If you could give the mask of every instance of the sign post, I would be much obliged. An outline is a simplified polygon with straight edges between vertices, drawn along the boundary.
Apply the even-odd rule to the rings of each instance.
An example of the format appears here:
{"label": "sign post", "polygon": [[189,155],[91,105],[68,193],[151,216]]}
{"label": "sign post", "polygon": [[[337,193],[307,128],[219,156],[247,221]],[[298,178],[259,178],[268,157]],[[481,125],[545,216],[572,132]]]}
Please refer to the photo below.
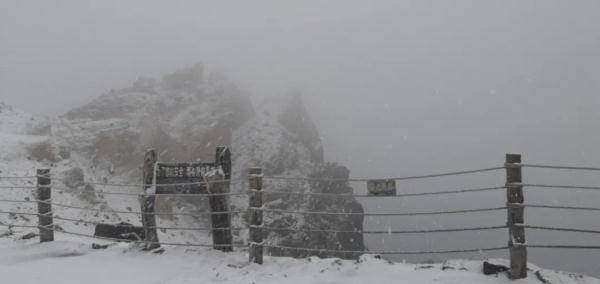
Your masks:
{"label": "sign post", "polygon": [[[153,249],[159,247],[156,231],[156,218],[154,212],[154,203],[156,194],[194,195],[209,194],[209,206],[211,210],[211,217],[213,241],[214,248],[223,251],[232,251],[231,217],[229,212],[226,193],[229,193],[229,179],[231,175],[231,155],[228,147],[217,147],[215,162],[211,163],[198,162],[186,163],[162,163],[152,159],[151,151],[156,155],[154,150],[147,152],[144,170],[145,194],[142,206],[142,222],[146,233],[147,249]],[[150,161],[154,161],[152,169],[146,164]]]}
{"label": "sign post", "polygon": [[396,195],[396,184],[395,180],[369,180],[367,183],[368,195],[379,196],[392,196]]}
{"label": "sign post", "polygon": [[154,213],[155,201],[156,198],[155,193],[155,168],[158,156],[156,150],[151,149],[146,152],[143,167],[143,189],[144,193],[141,199],[141,220],[144,230],[145,250],[152,250],[160,247],[156,226],[156,217]]}

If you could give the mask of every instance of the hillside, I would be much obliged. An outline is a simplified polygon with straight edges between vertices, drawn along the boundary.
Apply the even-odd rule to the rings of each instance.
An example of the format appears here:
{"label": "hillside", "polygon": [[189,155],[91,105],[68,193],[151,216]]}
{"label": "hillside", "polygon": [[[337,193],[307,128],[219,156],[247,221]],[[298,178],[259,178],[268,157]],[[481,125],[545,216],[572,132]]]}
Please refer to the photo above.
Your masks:
{"label": "hillside", "polygon": [[[246,167],[263,166],[265,174],[289,177],[311,177],[348,178],[349,172],[345,167],[325,162],[319,134],[299,95],[279,95],[261,102],[252,102],[247,94],[224,76],[206,70],[203,65],[198,64],[191,67],[178,70],[159,79],[141,77],[129,87],[110,91],[58,117],[42,118],[3,105],[2,114],[0,160],[3,173],[33,175],[35,168],[50,167],[53,175],[53,192],[55,200],[75,206],[105,210],[116,213],[99,214],[93,211],[80,211],[62,208],[54,211],[59,217],[98,222],[116,223],[123,221],[134,224],[140,224],[139,216],[127,212],[139,211],[139,202],[135,196],[111,195],[101,192],[117,192],[129,194],[140,194],[140,186],[112,186],[103,184],[139,184],[141,180],[141,166],[146,148],[158,149],[160,161],[214,161],[215,146],[222,145],[230,147],[233,153],[232,192],[245,192]],[[286,231],[269,233],[264,236],[276,245],[292,245],[297,241],[308,242],[310,246],[318,248],[336,247],[347,250],[364,250],[362,235],[358,233],[331,234]],[[360,231],[362,227],[362,216],[303,217],[291,214],[270,214],[264,217],[267,224],[289,228],[337,228],[349,231]],[[309,208],[319,210],[342,208],[355,212],[362,212],[362,206],[354,199],[328,199],[300,198],[296,195],[266,195],[266,205],[275,208]],[[274,182],[265,184],[266,190],[348,193],[353,190],[344,183]],[[207,211],[207,199],[199,197],[174,198],[168,197],[157,200],[157,212],[176,212],[184,210]],[[197,231],[168,230],[159,232],[161,241],[210,243],[210,234]],[[209,218],[185,216],[160,216],[158,225],[174,227],[183,226],[210,227]],[[85,223],[59,222],[60,228],[89,234],[93,233],[93,226]],[[245,211],[248,205],[247,196],[233,196],[230,201],[231,210]],[[33,197],[29,191],[2,192],[2,197],[20,200]],[[245,215],[233,215],[233,226],[247,228]],[[235,231],[234,242],[246,244],[247,230]],[[302,252],[273,250],[270,254],[281,255],[306,256]],[[21,180],[0,180],[0,186],[18,186]],[[7,209],[26,210],[22,205],[1,204]],[[5,216],[0,216],[0,222],[11,223]],[[356,257],[353,255],[336,255],[342,257]],[[29,222],[17,216],[17,221]],[[31,179],[24,182],[31,185]]]}

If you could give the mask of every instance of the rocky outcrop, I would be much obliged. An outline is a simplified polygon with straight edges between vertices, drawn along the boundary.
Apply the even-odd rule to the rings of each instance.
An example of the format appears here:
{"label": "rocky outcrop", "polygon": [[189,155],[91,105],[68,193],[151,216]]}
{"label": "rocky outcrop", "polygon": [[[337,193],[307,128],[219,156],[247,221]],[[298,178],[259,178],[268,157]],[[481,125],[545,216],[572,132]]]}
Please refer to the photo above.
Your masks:
{"label": "rocky outcrop", "polygon": [[[281,192],[276,194],[264,193],[265,207],[293,211],[322,211],[363,213],[362,205],[350,197],[334,197],[288,194],[284,192],[307,192],[341,194],[348,194],[353,192],[347,181],[349,174],[348,168],[331,163],[324,163],[323,150],[318,132],[298,95],[269,97],[256,106],[255,116],[236,132],[233,145],[234,153],[234,174],[243,179],[246,166],[262,166],[265,174],[264,190]],[[266,226],[283,230],[265,230],[265,238],[270,245],[321,249],[355,251],[364,250],[362,234],[354,231],[362,231],[363,219],[361,215],[313,215],[293,213],[278,213],[270,212],[264,216]],[[268,254],[301,257],[312,255],[329,257],[356,258],[354,253],[336,253],[270,248]],[[316,179],[336,179],[336,181],[311,182],[304,180],[282,180],[268,179],[269,176],[281,176],[290,178],[309,177]],[[233,204],[242,208],[247,207],[247,200],[234,200]],[[349,231],[343,233],[315,232],[314,230],[334,230]]]}
{"label": "rocky outcrop", "polygon": [[[122,198],[102,196],[101,190],[139,192],[140,188],[108,188],[90,183],[139,183],[141,179],[140,166],[147,148],[157,148],[160,161],[213,161],[216,145],[231,146],[233,157],[232,179],[245,180],[247,166],[262,166],[266,176],[329,178],[341,179],[335,182],[281,181],[265,180],[265,191],[341,193],[351,193],[352,189],[345,180],[350,172],[342,166],[325,162],[319,133],[299,95],[277,95],[256,104],[251,103],[250,98],[233,83],[221,75],[209,72],[200,64],[167,75],[160,79],[140,78],[129,87],[119,90],[111,90],[83,106],[76,108],[53,120],[46,139],[53,154],[51,159],[40,157],[35,159],[53,162],[66,192],[77,197],[80,201],[97,204],[101,201],[108,207],[123,211],[138,207],[137,200],[126,201]],[[351,231],[362,231],[362,217],[339,215],[328,216],[293,214],[265,214],[266,226],[291,228],[299,231],[264,231],[269,243],[275,245],[352,250],[364,250],[362,235]],[[310,211],[331,211],[362,212],[362,205],[352,198],[305,196],[294,194],[265,194],[266,207]],[[206,200],[201,198],[165,198],[156,203],[156,211],[195,210],[208,210]],[[163,220],[171,225],[209,226],[209,218],[180,218],[164,216]],[[246,210],[248,205],[247,196],[231,197],[231,210]],[[273,255],[303,256],[316,254],[300,251],[271,250]],[[171,232],[163,232],[175,240],[189,241],[190,236]],[[232,182],[232,191],[245,192],[244,182]],[[246,226],[245,215],[234,216],[235,226]],[[350,233],[308,232],[312,229],[344,230]],[[237,241],[245,242],[247,232],[241,231],[234,236]],[[320,256],[356,257],[351,254],[320,253]],[[137,220],[126,219],[124,214],[122,219],[132,223]]]}
{"label": "rocky outcrop", "polygon": [[[362,233],[356,231],[362,231],[363,219],[362,215],[308,215],[301,219],[295,218],[292,214],[283,218],[273,220],[270,227],[298,229],[292,232],[286,231],[276,231],[271,233],[271,238],[280,239],[280,245],[290,247],[307,247],[315,249],[332,250],[361,251],[365,250]],[[285,201],[277,203],[277,207],[282,209],[301,208],[305,211],[322,212],[341,212],[364,213],[362,205],[353,198],[342,196],[324,196],[314,195],[308,197],[306,204],[298,204],[297,199],[288,197]],[[326,181],[311,181],[308,186],[311,192],[333,194],[352,194],[353,190],[348,184],[349,172],[347,168],[333,164],[319,165],[310,177],[312,179],[326,179]],[[305,257],[313,255],[324,257],[335,257],[356,259],[361,253],[340,253],[324,251],[307,251],[275,248],[270,250],[272,255],[293,255],[297,257]],[[335,233],[331,232],[323,232],[323,230],[344,231]]]}

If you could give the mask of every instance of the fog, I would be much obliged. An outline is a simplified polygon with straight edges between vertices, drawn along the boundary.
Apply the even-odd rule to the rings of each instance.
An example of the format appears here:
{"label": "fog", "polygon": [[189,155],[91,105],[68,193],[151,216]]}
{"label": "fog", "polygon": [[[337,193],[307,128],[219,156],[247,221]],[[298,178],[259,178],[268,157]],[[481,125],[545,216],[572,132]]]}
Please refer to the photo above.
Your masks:
{"label": "fog", "polygon": [[[600,165],[600,16],[599,1],[242,1],[38,1],[32,2],[3,0],[0,4],[0,99],[28,111],[47,114],[61,113],[110,89],[125,87],[141,75],[156,76],[199,61],[220,69],[255,96],[301,91],[322,136],[327,158],[349,167],[354,177],[388,177],[502,165],[506,152],[522,153],[525,162],[579,165]],[[525,180],[600,186],[600,175],[557,175],[542,170],[525,172]],[[597,265],[561,265],[557,252],[532,260],[556,267],[594,273]],[[598,203],[599,195],[584,197],[560,193],[551,198],[575,204]],[[422,190],[478,183],[473,180],[434,184],[398,186]],[[584,224],[600,226],[590,218],[560,216],[566,225]],[[503,175],[486,177],[485,182],[503,184]],[[593,261],[592,253],[568,261]],[[541,260],[555,256],[555,261]]]}

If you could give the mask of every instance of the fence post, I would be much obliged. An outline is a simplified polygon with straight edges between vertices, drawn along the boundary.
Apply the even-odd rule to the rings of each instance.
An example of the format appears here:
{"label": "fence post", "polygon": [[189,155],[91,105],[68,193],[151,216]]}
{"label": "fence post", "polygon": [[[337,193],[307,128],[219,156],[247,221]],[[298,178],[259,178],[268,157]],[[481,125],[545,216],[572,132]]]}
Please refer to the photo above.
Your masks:
{"label": "fence post", "polygon": [[262,168],[249,168],[248,173],[249,189],[250,193],[248,213],[249,213],[249,261],[259,264],[263,263],[263,234],[262,230],[263,220],[263,216],[262,205],[263,207],[262,188],[263,181],[262,178]]}
{"label": "fence post", "polygon": [[218,173],[208,179],[207,182],[208,182],[207,186],[209,193],[209,201],[211,212],[212,229],[213,241],[213,248],[225,252],[231,252],[233,249],[232,245],[231,222],[231,213],[225,213],[228,211],[227,196],[218,194],[228,193],[226,185],[227,182],[224,178],[224,174]]}
{"label": "fence post", "polygon": [[151,149],[146,151],[143,167],[143,189],[144,193],[142,196],[141,201],[142,225],[144,229],[145,250],[151,250],[160,247],[156,226],[156,217],[154,213],[155,199],[156,197],[155,192],[150,195],[146,194],[147,189],[154,186],[155,170],[155,166],[158,159],[156,150]]}
{"label": "fence post", "polygon": [[[225,146],[217,146],[216,151],[215,164],[220,167],[223,171],[226,180],[230,180],[231,178],[231,169],[232,165],[231,160],[231,152],[229,148]],[[225,184],[229,187],[229,181]]]}
{"label": "fence post", "polygon": [[51,198],[51,186],[50,169],[37,169],[37,195],[38,219],[39,224],[38,225],[40,238],[40,242],[49,242],[54,240],[53,215],[52,211]]}
{"label": "fence post", "polygon": [[506,154],[506,176],[507,198],[507,225],[509,229],[509,241],[508,243],[510,255],[510,266],[509,277],[513,279],[527,278],[527,254],[524,224],[524,199],[522,183],[522,179],[521,154]]}

